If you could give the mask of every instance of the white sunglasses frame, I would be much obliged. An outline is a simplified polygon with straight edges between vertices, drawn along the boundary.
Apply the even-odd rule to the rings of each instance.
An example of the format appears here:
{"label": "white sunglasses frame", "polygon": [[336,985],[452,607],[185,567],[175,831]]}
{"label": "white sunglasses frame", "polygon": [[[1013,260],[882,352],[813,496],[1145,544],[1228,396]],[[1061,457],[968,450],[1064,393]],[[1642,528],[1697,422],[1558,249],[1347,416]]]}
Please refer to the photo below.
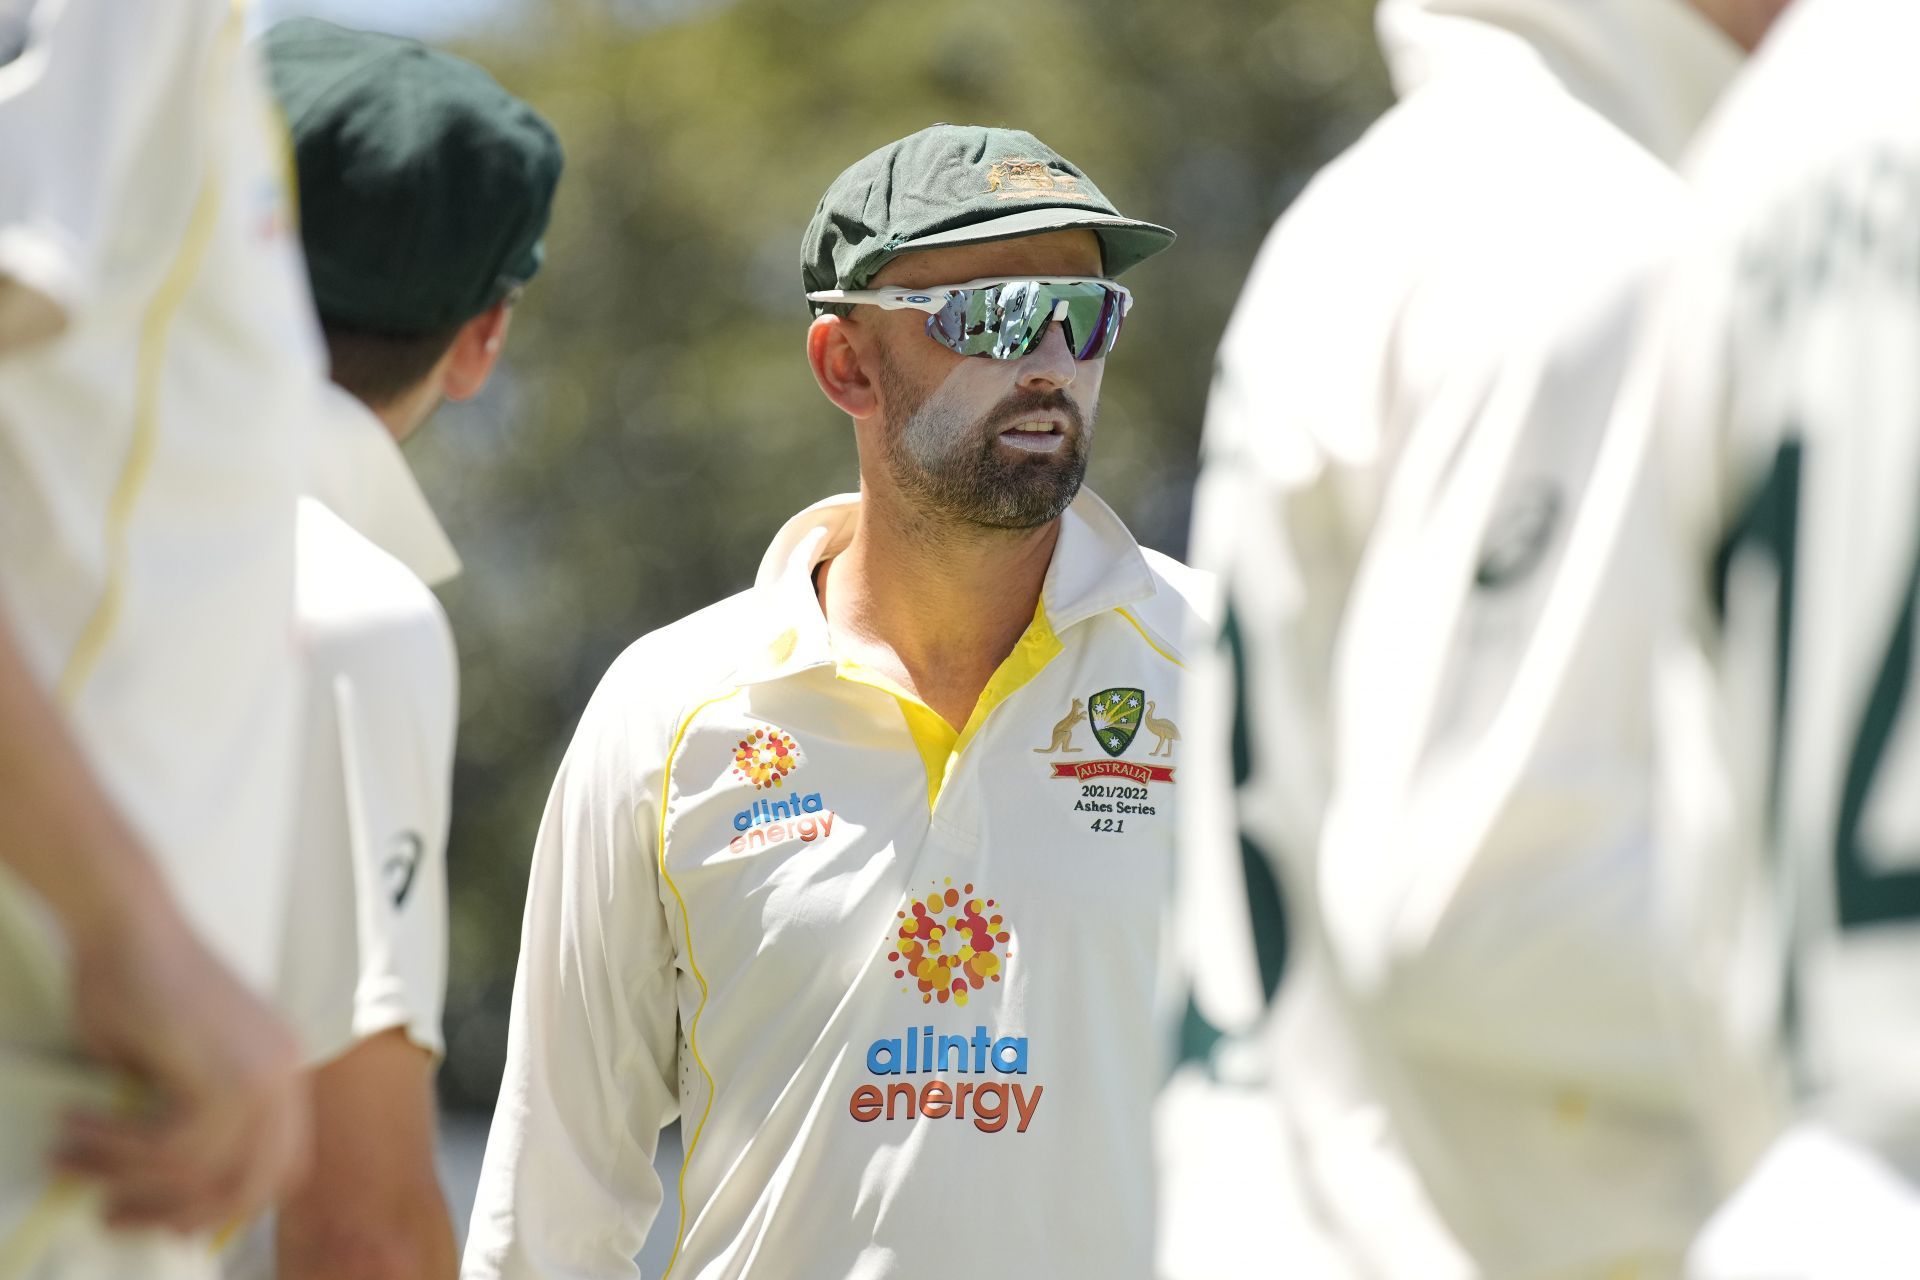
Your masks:
{"label": "white sunglasses frame", "polygon": [[[962,283],[916,288],[893,287],[867,290],[825,290],[806,293],[806,299],[813,302],[876,305],[888,310],[913,309],[932,315],[944,309],[952,293],[1009,284],[1028,283],[1040,285],[1095,284],[1114,290],[1121,297],[1122,317],[1130,312],[1134,297],[1127,288],[1106,277],[1066,276],[1014,276],[983,278]],[[1055,314],[1049,322],[1057,321],[1059,308],[1065,303],[1056,303]]]}

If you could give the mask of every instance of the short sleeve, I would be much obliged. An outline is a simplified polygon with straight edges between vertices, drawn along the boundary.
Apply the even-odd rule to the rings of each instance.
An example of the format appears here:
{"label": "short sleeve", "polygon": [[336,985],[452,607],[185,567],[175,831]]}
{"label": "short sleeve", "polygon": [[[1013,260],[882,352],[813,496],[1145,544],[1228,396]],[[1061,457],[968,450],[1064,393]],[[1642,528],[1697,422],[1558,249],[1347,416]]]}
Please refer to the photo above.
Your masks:
{"label": "short sleeve", "polygon": [[436,1054],[444,1052],[441,1023],[447,975],[448,915],[446,856],[456,721],[455,656],[438,615],[420,620],[419,634],[396,647],[383,683],[401,675],[401,686],[377,696],[345,675],[335,677],[334,693],[354,878],[359,967],[353,999],[352,1034],[358,1040],[400,1026],[417,1045]]}
{"label": "short sleeve", "polygon": [[308,676],[288,918],[283,933],[279,992],[282,1009],[301,1033],[313,1062],[327,1062],[361,1040],[398,1027],[431,1054],[443,1052],[441,1020],[447,976],[448,896],[445,863],[457,714],[457,657],[446,617],[426,584],[314,499],[299,503],[298,617]]}

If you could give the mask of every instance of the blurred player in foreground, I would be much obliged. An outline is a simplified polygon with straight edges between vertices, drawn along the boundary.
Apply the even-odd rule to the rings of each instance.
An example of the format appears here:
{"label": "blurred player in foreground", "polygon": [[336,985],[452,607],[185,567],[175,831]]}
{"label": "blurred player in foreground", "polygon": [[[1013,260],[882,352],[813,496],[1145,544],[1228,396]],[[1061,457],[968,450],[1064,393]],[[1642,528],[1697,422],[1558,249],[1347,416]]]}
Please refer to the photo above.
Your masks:
{"label": "blurred player in foreground", "polygon": [[[1669,493],[1703,647],[1729,712],[1725,737],[1744,829],[1728,846],[1672,849],[1679,912],[1718,907],[1724,948],[1748,960],[1743,983],[1713,993],[1739,1034],[1787,1033],[1803,1116],[1695,1249],[1692,1274],[1717,1280],[1763,1276],[1873,1280],[1920,1273],[1920,899],[1920,727],[1914,674],[1920,543],[1920,81],[1913,72],[1920,22],[1911,7],[1856,0],[1796,0],[1689,159],[1703,214],[1658,311],[1623,419],[1651,432],[1642,445]],[[1771,884],[1770,911],[1750,912],[1755,881]]]}
{"label": "blurred player in foreground", "polygon": [[[293,644],[294,502],[304,430],[323,391],[319,347],[292,233],[279,132],[243,39],[240,7],[213,0],[154,5],[69,0],[36,6],[18,57],[0,69],[0,832],[0,1263],[6,1280],[211,1277],[217,1269],[205,1232],[258,1207],[285,1187],[304,1150],[306,1113],[295,1040],[250,993],[269,984],[282,914],[299,670]],[[56,1180],[54,1162],[85,1181]]]}
{"label": "blurred player in foreground", "polygon": [[[1207,741],[1237,744],[1246,858],[1229,831],[1195,831],[1183,909],[1201,1012],[1236,1025],[1256,1018],[1313,1216],[1356,1275],[1546,1277],[1673,1274],[1698,1226],[1772,1131],[1765,1055],[1698,1041],[1666,993],[1685,956],[1653,912],[1654,599],[1608,569],[1621,555],[1660,558],[1591,482],[1644,293],[1685,204],[1673,163],[1765,24],[1749,7],[1664,0],[1385,0],[1378,25],[1402,101],[1304,193],[1264,249],[1226,338],[1208,421],[1194,553],[1226,582],[1230,619],[1196,682],[1194,713],[1214,715]],[[1262,873],[1286,885],[1292,956],[1271,1011],[1245,919]],[[1728,1058],[1724,1094],[1704,1102],[1692,1081],[1697,1057]]]}
{"label": "blurred player in foreground", "polygon": [[[842,173],[822,199],[802,246],[803,275],[816,311],[806,349],[820,389],[853,420],[862,492],[817,503],[778,532],[752,589],[637,641],[602,682],[563,764],[535,850],[506,1069],[466,1255],[468,1279],[625,1276],[663,1197],[650,1161],[660,1127],[678,1111],[686,1139],[672,1275],[871,1277],[991,1269],[1007,1277],[1151,1275],[1151,1184],[1146,1117],[1161,1070],[1152,1007],[1178,797],[1179,657],[1173,638],[1190,624],[1189,571],[1137,545],[1113,512],[1082,487],[1104,368],[1131,297],[1113,278],[1172,241],[1170,231],[1119,216],[1087,175],[1025,132],[939,125],[882,148]],[[967,1223],[988,1235],[957,1246]]]}
{"label": "blurred player in foreground", "polygon": [[551,128],[477,66],[410,41],[296,19],[273,27],[261,43],[270,79],[293,132],[308,269],[332,361],[334,412],[317,433],[298,526],[298,613],[309,673],[291,908],[282,942],[280,992],[314,1070],[315,1157],[309,1179],[228,1260],[229,1277],[451,1280],[458,1253],[435,1170],[433,1072],[440,1053],[447,956],[446,848],[456,724],[457,662],[450,630],[430,587],[455,575],[460,564],[398,447],[444,402],[478,395],[500,355],[519,288],[535,274],[563,156]]}

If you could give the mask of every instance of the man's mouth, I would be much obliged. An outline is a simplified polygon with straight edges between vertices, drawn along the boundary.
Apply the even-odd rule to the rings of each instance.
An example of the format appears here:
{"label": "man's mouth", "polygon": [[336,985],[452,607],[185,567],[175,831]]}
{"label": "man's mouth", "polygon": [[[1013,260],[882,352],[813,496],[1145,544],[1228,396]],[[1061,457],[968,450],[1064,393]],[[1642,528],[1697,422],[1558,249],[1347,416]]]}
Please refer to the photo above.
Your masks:
{"label": "man's mouth", "polygon": [[999,439],[1013,448],[1034,453],[1049,453],[1057,451],[1063,447],[1067,438],[1062,424],[1049,418],[1014,423],[999,433]]}

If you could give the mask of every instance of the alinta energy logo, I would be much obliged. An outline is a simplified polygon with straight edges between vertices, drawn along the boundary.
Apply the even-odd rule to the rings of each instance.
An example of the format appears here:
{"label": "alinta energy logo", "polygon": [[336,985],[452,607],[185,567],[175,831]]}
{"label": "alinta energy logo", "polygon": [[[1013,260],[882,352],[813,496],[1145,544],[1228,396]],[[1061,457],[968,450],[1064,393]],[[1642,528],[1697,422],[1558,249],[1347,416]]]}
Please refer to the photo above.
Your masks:
{"label": "alinta energy logo", "polygon": [[[819,792],[801,794],[797,790],[788,798],[778,800],[756,799],[732,818],[737,835],[729,841],[729,852],[739,854],[795,840],[808,844],[831,835],[836,817]],[[732,775],[762,790],[782,788],[803,761],[799,745],[790,734],[770,726],[762,726],[740,739],[733,756]]]}
{"label": "alinta energy logo", "polygon": [[[957,1034],[938,1032],[934,1024],[907,1027],[901,1036],[876,1039],[868,1047],[864,1064],[876,1081],[857,1085],[849,1098],[849,1115],[858,1122],[954,1118],[987,1133],[999,1132],[1012,1121],[1018,1134],[1027,1132],[1045,1087],[1019,1078],[1028,1075],[1029,1041],[1025,1036],[993,1037],[984,1023]],[[909,901],[901,911],[886,965],[894,977],[908,981],[900,990],[919,994],[922,1003],[965,1007],[971,994],[1001,981],[1012,933],[996,899],[980,897],[972,883],[955,888],[951,878]],[[891,1079],[903,1076],[931,1077],[916,1081]]]}
{"label": "alinta energy logo", "polygon": [[734,753],[732,769],[735,776],[762,790],[783,787],[786,778],[800,763],[799,747],[791,735],[769,725],[757,728],[740,740]]}
{"label": "alinta energy logo", "polygon": [[[923,899],[915,899],[897,915],[897,949],[888,952],[887,961],[895,967],[892,975],[916,985],[923,1004],[951,1002],[964,1008],[971,992],[1000,981],[1010,932],[1002,914],[995,912],[996,900],[975,897],[972,883],[955,890],[950,879]],[[915,985],[902,986],[902,992],[915,990]]]}

